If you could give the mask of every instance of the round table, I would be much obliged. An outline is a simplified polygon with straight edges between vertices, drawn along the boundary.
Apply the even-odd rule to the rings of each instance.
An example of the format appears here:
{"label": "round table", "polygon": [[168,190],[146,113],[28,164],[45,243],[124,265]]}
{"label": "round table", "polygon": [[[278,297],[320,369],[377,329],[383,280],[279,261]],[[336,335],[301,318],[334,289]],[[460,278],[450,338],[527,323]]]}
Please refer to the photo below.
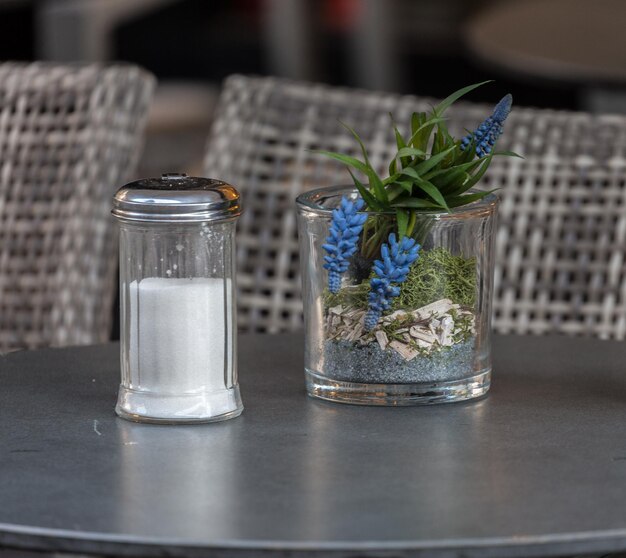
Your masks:
{"label": "round table", "polygon": [[294,335],[240,337],[240,378],[245,410],[240,418],[221,423],[192,426],[162,426],[130,423],[113,415],[119,372],[117,345],[19,352],[0,358],[0,547],[99,554],[197,556],[218,551],[220,556],[251,556],[263,550],[279,556],[358,556],[511,557],[619,552],[626,550],[626,343],[573,338],[496,336],[494,385],[488,397],[475,402],[427,407],[395,408],[345,406],[306,398],[303,385],[303,337]]}
{"label": "round table", "polygon": [[503,2],[490,6],[470,19],[465,26],[464,34],[468,48],[481,60],[501,69],[524,76],[584,85],[595,83],[618,85],[626,85],[626,35],[623,30],[626,19],[626,2],[618,0],[526,0],[519,2]]}

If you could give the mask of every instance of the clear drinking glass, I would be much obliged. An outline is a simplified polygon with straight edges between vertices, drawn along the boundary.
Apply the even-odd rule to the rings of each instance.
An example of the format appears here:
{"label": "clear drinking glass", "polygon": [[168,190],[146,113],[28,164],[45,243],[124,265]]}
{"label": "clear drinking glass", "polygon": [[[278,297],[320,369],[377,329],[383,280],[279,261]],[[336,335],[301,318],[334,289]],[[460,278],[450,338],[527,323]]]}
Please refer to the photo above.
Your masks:
{"label": "clear drinking glass", "polygon": [[[497,197],[492,194],[475,203],[454,209],[452,213],[423,214],[418,218],[413,235],[421,247],[420,254],[392,307],[384,314],[372,331],[364,331],[364,316],[367,311],[373,262],[380,257],[380,249],[367,251],[361,234],[357,252],[351,259],[349,268],[342,276],[341,289],[335,295],[328,290],[328,272],[323,266],[326,253],[322,246],[327,240],[333,210],[344,196],[354,200],[358,193],[351,187],[335,187],[310,191],[297,198],[298,220],[305,326],[305,376],[308,395],[346,403],[385,405],[409,405],[466,400],[484,395],[489,390],[491,374],[491,313]],[[366,225],[387,234],[395,229],[395,215],[371,213]]]}
{"label": "clear drinking glass", "polygon": [[243,409],[238,386],[236,360],[235,261],[235,222],[239,212],[238,193],[230,186],[212,180],[173,176],[131,183],[117,193],[114,213],[120,221],[121,374],[121,381],[116,412],[122,417],[145,422],[207,422],[227,419],[239,415]]}

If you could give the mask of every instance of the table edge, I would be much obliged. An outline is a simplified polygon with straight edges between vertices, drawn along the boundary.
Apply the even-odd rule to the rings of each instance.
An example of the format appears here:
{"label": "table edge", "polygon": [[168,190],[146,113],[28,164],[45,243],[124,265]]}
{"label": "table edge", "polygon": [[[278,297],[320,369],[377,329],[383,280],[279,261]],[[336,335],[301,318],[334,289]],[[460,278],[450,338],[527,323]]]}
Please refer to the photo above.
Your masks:
{"label": "table edge", "polygon": [[364,556],[378,556],[389,553],[419,556],[426,553],[429,557],[452,558],[450,557],[467,558],[491,556],[517,558],[541,556],[556,556],[568,554],[612,553],[626,550],[626,529],[527,536],[520,535],[509,538],[468,538],[452,540],[394,541],[308,541],[304,542],[263,540],[234,541],[218,540],[211,543],[190,540],[168,539],[150,539],[129,535],[108,534],[92,532],[76,532],[60,529],[26,527],[14,524],[0,523],[0,548],[14,548],[60,552],[114,553],[123,556],[142,556],[166,549],[170,556],[203,556],[207,551],[218,552],[220,556],[243,556],[261,553],[284,554],[292,557],[300,555],[310,557],[316,554],[331,555],[335,558],[352,555],[356,552]]}

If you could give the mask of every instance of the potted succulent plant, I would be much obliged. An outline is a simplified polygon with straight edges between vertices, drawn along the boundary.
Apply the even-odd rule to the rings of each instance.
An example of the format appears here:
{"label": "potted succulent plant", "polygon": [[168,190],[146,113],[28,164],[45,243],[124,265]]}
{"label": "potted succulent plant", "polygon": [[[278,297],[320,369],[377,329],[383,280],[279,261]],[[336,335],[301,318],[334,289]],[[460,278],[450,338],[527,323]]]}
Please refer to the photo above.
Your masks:
{"label": "potted succulent plant", "polygon": [[305,321],[305,375],[309,395],[347,403],[402,405],[464,400],[481,396],[489,390],[491,373],[490,330],[495,222],[498,200],[494,193],[475,189],[494,156],[516,154],[494,150],[511,107],[512,97],[507,94],[475,131],[458,140],[449,134],[444,113],[449,106],[481,83],[456,91],[428,113],[413,113],[408,134],[402,135],[393,123],[397,152],[389,164],[387,177],[381,177],[371,165],[365,146],[356,132],[346,126],[360,146],[362,159],[328,151],[321,153],[347,165],[353,184],[309,191],[297,198]]}

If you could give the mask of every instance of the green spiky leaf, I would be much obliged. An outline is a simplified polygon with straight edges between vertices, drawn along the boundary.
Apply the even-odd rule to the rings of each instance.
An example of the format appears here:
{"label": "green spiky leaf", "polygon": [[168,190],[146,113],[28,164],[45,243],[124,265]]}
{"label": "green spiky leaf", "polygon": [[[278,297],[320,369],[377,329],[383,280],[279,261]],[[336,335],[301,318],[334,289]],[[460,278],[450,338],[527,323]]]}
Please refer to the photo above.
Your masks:
{"label": "green spiky leaf", "polygon": [[433,184],[428,181],[423,179],[416,171],[415,169],[409,168],[402,172],[414,179],[415,185],[424,192],[438,204],[447,210],[449,210],[445,199],[441,193]]}
{"label": "green spiky leaf", "polygon": [[478,169],[475,174],[470,176],[465,182],[461,184],[456,188],[450,191],[447,195],[451,197],[457,196],[465,192],[471,188],[478,183],[480,179],[484,176],[490,164],[494,154],[490,154],[482,159],[481,165]]}
{"label": "green spiky leaf", "polygon": [[445,150],[440,152],[415,166],[413,170],[421,177],[428,172],[433,169],[447,157],[447,156],[457,147],[453,145]]}
{"label": "green spiky leaf", "polygon": [[392,203],[392,207],[397,207],[414,209],[429,210],[436,209],[441,210],[446,209],[435,202],[420,198],[416,198],[408,196],[403,196]]}
{"label": "green spiky leaf", "polygon": [[375,211],[383,211],[387,208],[373,196],[369,191],[366,186],[359,181],[350,169],[348,170],[359,193],[369,208]]}
{"label": "green spiky leaf", "polygon": [[366,164],[359,160],[353,157],[346,155],[338,153],[326,151],[315,151],[314,152],[328,157],[343,163],[350,167],[355,169],[364,174],[368,174],[367,173],[368,168]]}
{"label": "green spiky leaf", "polygon": [[398,150],[398,152],[392,161],[397,161],[400,157],[400,165],[404,166],[408,164],[408,159],[402,159],[403,156],[399,154],[402,150],[406,148],[407,144],[404,138],[395,125],[394,126],[394,133],[396,141],[396,145]]}
{"label": "green spiky leaf", "polygon": [[400,208],[396,208],[396,217],[398,233],[398,239],[402,239],[406,235],[409,221],[409,212],[405,210]]}
{"label": "green spiky leaf", "polygon": [[445,196],[463,186],[474,170],[479,167],[484,159],[482,158],[470,162],[431,172],[423,177],[433,182],[442,193]]}
{"label": "green spiky leaf", "polygon": [[427,155],[425,151],[418,149],[410,147],[404,147],[398,151],[397,157],[424,157]]}
{"label": "green spiky leaf", "polygon": [[427,116],[426,113],[414,113],[418,115],[417,126],[418,127],[412,128],[412,135],[407,144],[422,151],[426,152],[429,142],[430,137],[436,125],[445,122],[445,118],[435,115]]}
{"label": "green spiky leaf", "polygon": [[498,190],[499,189],[495,189],[488,191],[483,191],[470,194],[465,194],[460,196],[450,197],[448,201],[450,207],[454,208],[469,204],[482,199],[488,195]]}
{"label": "green spiky leaf", "polygon": [[493,154],[496,156],[505,156],[523,159],[525,158],[513,151],[505,150],[503,151],[497,151]]}
{"label": "green spiky leaf", "polygon": [[348,125],[342,122],[340,122],[353,136],[359,145],[365,162],[365,167],[362,172],[369,178],[370,186],[374,192],[374,194],[378,201],[386,204],[388,201],[388,197],[382,181],[370,163],[366,148],[358,133]]}
{"label": "green spiky leaf", "polygon": [[484,85],[493,81],[494,80],[488,80],[482,82],[467,86],[456,91],[447,97],[436,106],[433,110],[434,114],[440,115],[455,102],[468,93]]}
{"label": "green spiky leaf", "polygon": [[362,152],[364,161],[367,166],[371,166],[369,160],[366,148],[362,140],[355,130],[345,123],[340,121],[341,125],[348,130],[355,139],[359,145]]}

